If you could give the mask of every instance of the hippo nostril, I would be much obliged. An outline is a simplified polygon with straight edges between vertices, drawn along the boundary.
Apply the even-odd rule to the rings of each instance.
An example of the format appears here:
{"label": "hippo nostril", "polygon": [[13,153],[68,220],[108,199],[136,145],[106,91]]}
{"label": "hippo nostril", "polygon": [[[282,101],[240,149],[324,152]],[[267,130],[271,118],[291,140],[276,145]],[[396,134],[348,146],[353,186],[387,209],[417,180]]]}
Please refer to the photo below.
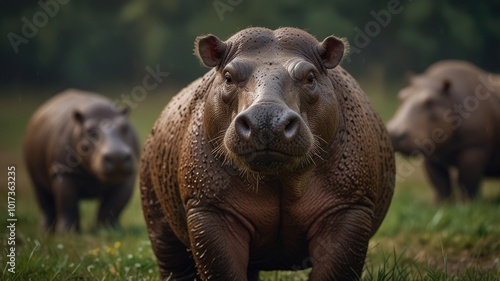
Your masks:
{"label": "hippo nostril", "polygon": [[107,172],[117,171],[118,170],[125,169],[125,170],[129,169],[133,167],[133,161],[132,156],[130,153],[120,152],[117,152],[113,153],[109,153],[103,156],[103,160],[104,168]]}
{"label": "hippo nostril", "polygon": [[406,140],[407,136],[407,133],[405,132],[397,134],[392,134],[391,137],[393,145],[396,148],[400,147]]}
{"label": "hippo nostril", "polygon": [[126,154],[124,157],[122,164],[122,167],[125,169],[131,169],[133,166],[132,155],[130,154]]}
{"label": "hippo nostril", "polygon": [[235,121],[235,130],[237,135],[242,138],[246,140],[250,140],[252,133],[252,128],[250,122],[246,116],[247,115],[241,115],[240,117],[239,115]]}
{"label": "hippo nostril", "polygon": [[103,160],[104,167],[105,171],[109,171],[108,172],[114,169],[115,165],[114,160],[113,162],[113,157],[110,155],[104,155]]}
{"label": "hippo nostril", "polygon": [[124,159],[123,157],[123,162],[127,163],[131,161],[132,159],[131,155],[129,154],[125,154]]}
{"label": "hippo nostril", "polygon": [[287,140],[291,140],[296,136],[299,131],[300,127],[300,123],[299,119],[295,116],[292,116],[288,121],[284,128],[283,135],[286,141]]}

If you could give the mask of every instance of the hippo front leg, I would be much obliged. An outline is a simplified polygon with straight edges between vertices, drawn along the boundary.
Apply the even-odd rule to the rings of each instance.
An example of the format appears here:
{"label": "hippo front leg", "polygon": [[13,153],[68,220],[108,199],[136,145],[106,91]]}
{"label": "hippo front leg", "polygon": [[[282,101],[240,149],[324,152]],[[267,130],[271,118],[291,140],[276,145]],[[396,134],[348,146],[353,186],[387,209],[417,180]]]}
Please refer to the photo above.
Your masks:
{"label": "hippo front leg", "polygon": [[312,265],[312,269],[309,281],[347,280],[358,280],[361,276],[368,246],[368,242],[372,231],[372,225],[373,211],[366,207],[362,206],[346,206],[346,208],[331,214],[327,215],[322,219],[318,220],[316,224],[311,230],[312,232],[309,247],[309,253],[311,257]]}
{"label": "hippo front leg", "polygon": [[243,280],[248,280],[247,271],[249,259],[249,246],[250,236],[247,229],[233,216],[215,208],[191,208],[187,207],[187,219],[192,253],[197,265],[198,272],[202,280],[217,280],[224,281]]}
{"label": "hippo front leg", "polygon": [[50,187],[46,187],[41,185],[37,185],[35,189],[36,195],[37,200],[42,212],[42,220],[41,224],[44,231],[51,234],[55,233],[56,229],[57,217],[55,199],[54,194],[50,191]]}
{"label": "hippo front leg", "polygon": [[131,179],[124,184],[120,186],[113,187],[106,191],[102,197],[99,208],[97,220],[99,226],[108,227],[112,227],[114,228],[118,226],[118,220],[119,216],[132,196],[135,180]]}
{"label": "hippo front leg", "polygon": [[476,197],[479,190],[479,186],[482,178],[484,174],[485,166],[488,161],[489,156],[485,149],[481,148],[472,148],[464,151],[459,154],[458,159],[458,178],[460,189],[465,192],[464,200],[468,201],[473,199]]}
{"label": "hippo front leg", "polygon": [[76,186],[71,178],[67,177],[63,177],[54,180],[53,185],[56,208],[57,215],[57,219],[59,226],[58,230],[62,233],[73,232],[73,231],[80,232],[80,220],[78,206],[79,201],[79,197]]}
{"label": "hippo front leg", "polygon": [[426,158],[424,164],[427,175],[437,193],[437,200],[435,201],[441,202],[449,199],[452,193],[451,178],[450,179],[449,167],[446,166],[440,163],[435,162],[430,160]]}

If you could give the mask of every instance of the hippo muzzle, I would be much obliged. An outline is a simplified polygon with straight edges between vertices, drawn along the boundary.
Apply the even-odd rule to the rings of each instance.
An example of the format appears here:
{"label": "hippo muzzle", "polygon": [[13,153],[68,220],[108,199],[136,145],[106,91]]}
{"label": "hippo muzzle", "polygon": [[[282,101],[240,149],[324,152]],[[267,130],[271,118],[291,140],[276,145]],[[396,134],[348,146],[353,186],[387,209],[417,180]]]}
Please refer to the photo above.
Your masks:
{"label": "hippo muzzle", "polygon": [[283,105],[275,103],[264,102],[256,104],[241,112],[236,117],[228,133],[228,148],[246,167],[255,172],[266,173],[276,173],[294,164],[297,160],[307,156],[313,146],[313,137],[307,125],[303,120],[300,115]]}
{"label": "hippo muzzle", "polygon": [[123,138],[123,136],[118,133],[116,127],[111,130],[101,130],[101,140],[94,141],[92,144],[93,146],[91,158],[90,168],[95,175],[102,181],[111,184],[119,183],[127,180],[130,175],[133,175],[136,169],[136,158],[132,148]]}

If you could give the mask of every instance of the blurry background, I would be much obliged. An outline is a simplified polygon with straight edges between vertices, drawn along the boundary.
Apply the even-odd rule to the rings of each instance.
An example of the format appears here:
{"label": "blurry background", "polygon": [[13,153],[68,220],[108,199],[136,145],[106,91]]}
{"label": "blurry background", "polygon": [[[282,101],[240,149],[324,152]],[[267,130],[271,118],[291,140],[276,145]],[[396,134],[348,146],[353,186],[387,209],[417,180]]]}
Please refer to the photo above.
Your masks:
{"label": "blurry background", "polygon": [[[89,231],[94,221],[96,202],[82,203],[83,236],[48,239],[38,232],[39,215],[22,160],[21,144],[27,122],[33,111],[51,96],[69,87],[98,92],[112,99],[127,102],[132,108],[131,119],[143,143],[163,107],[178,90],[207,71],[193,55],[193,43],[197,35],[212,33],[223,39],[244,28],[251,26],[263,26],[273,29],[284,26],[303,28],[321,40],[331,34],[348,38],[352,49],[342,64],[360,83],[385,122],[393,115],[397,106],[396,92],[405,85],[407,71],[421,72],[432,63],[444,59],[462,59],[467,60],[490,72],[500,73],[500,1],[391,0],[283,1],[245,0],[214,0],[206,1],[154,0],[98,1],[42,0],[38,1],[4,1],[0,10],[0,177],[0,222],[5,222],[7,217],[6,178],[8,165],[16,165],[16,175],[18,275],[0,275],[1,280],[57,280],[62,278],[84,280],[156,280],[158,275],[144,224],[137,190],[122,217],[123,232],[114,233]],[[380,269],[393,262],[401,264],[398,269],[385,272],[383,280],[392,274],[401,274],[400,280],[413,279],[427,275],[437,277],[426,280],[447,280],[447,276],[473,268],[478,270],[467,274],[467,280],[490,280],[481,277],[483,273],[499,276],[500,272],[500,203],[500,189],[497,181],[486,181],[482,188],[484,200],[468,204],[433,205],[433,191],[418,165],[405,167],[403,180],[397,183],[394,199],[385,221],[371,242],[367,264],[368,279]],[[156,87],[138,96],[144,79],[154,71],[161,72]],[[297,275],[261,275],[262,280],[306,280],[307,274]],[[5,227],[0,226],[2,252],[7,247]],[[405,274],[416,271],[411,278]],[[300,276],[294,279],[285,276]]]}
{"label": "blurry background", "polygon": [[[0,84],[2,88],[30,87],[40,89],[60,90],[69,87],[89,89],[99,89],[109,86],[127,88],[141,81],[146,66],[159,64],[162,70],[170,72],[169,86],[179,88],[206,71],[192,55],[193,43],[197,35],[212,33],[224,39],[239,30],[251,26],[262,26],[274,29],[283,26],[292,26],[305,29],[321,40],[331,34],[348,38],[352,46],[360,50],[351,52],[350,60],[342,64],[358,79],[379,83],[400,83],[408,69],[418,72],[437,60],[451,58],[468,60],[487,70],[500,72],[500,1],[468,1],[422,0],[418,1],[376,0],[365,0],[311,1],[306,3],[298,0],[275,1],[253,0],[182,1],[178,0],[158,1],[149,0],[97,1],[42,0],[41,2],[57,4],[57,12],[50,12],[53,8],[45,9],[34,1],[29,6],[23,1],[9,1],[3,4],[0,13],[2,38],[0,48]],[[31,32],[23,18],[33,25],[38,31]],[[391,14],[388,6],[398,7]],[[13,33],[26,39],[14,39]],[[40,12],[49,16],[46,21]],[[28,35],[23,37],[23,27]],[[12,41],[19,43],[13,47]],[[388,10],[390,18],[386,17]]]}

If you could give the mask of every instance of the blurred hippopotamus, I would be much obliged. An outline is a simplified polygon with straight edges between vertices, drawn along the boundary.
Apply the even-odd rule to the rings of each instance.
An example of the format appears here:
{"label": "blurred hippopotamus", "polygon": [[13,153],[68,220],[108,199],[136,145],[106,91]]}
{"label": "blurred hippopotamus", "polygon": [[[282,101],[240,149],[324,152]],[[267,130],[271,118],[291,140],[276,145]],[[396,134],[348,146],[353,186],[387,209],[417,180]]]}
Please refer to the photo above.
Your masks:
{"label": "blurred hippopotamus", "polygon": [[450,176],[450,168],[455,167],[458,171],[458,182],[466,200],[476,197],[482,176],[500,177],[500,77],[486,72],[469,63],[461,61],[440,61],[430,66],[423,74],[412,77],[409,86],[399,92],[400,105],[394,117],[388,122],[387,126],[395,150],[407,155],[423,154],[424,164],[429,179],[436,189],[438,201],[448,199],[452,193],[452,180]]}
{"label": "blurred hippopotamus", "polygon": [[97,216],[98,224],[104,226],[117,226],[119,216],[132,194],[137,172],[139,153],[138,138],[127,117],[129,111],[128,107],[118,108],[109,100],[99,95],[75,90],[68,90],[48,100],[34,113],[28,125],[24,141],[24,157],[43,216],[42,225],[49,232],[55,232],[57,223],[61,232],[80,230],[78,200],[86,198],[99,198],[101,202]]}

